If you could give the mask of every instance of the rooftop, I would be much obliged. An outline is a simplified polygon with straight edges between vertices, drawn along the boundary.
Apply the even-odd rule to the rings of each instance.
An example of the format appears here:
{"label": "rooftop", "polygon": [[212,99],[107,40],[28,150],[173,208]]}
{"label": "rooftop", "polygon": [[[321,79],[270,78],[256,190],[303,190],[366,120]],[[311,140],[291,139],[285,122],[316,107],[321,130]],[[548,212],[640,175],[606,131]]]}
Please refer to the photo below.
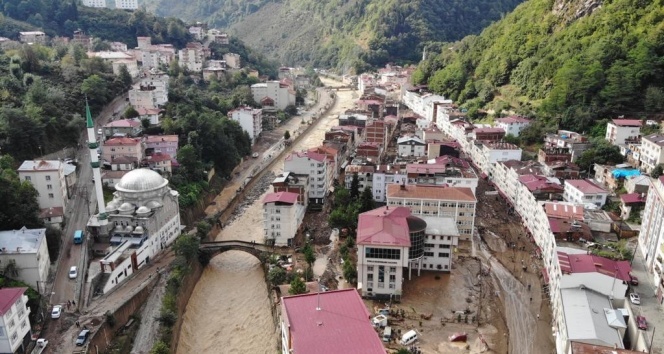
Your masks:
{"label": "rooftop", "polygon": [[140,139],[129,138],[125,137],[121,137],[117,138],[113,138],[108,140],[104,143],[104,146],[119,146],[132,145],[136,145],[140,144]]}
{"label": "rooftop", "polygon": [[582,179],[580,180],[566,180],[565,183],[568,184],[581,192],[585,194],[590,194],[607,193],[607,191],[590,180],[586,179]]}
{"label": "rooftop", "polygon": [[272,203],[276,203],[295,204],[298,198],[298,194],[289,192],[278,192],[276,193],[271,193],[267,194],[263,200],[263,204]]}
{"label": "rooftop", "polygon": [[102,59],[113,60],[127,60],[132,59],[134,58],[130,55],[126,53],[117,51],[102,51],[100,52],[89,52],[87,53],[88,57],[97,57]]}
{"label": "rooftop", "polygon": [[4,316],[4,315],[16,302],[25,292],[29,288],[25,287],[18,287],[14,288],[4,288],[0,289],[0,315]]}
{"label": "rooftop", "polygon": [[516,123],[530,123],[530,120],[527,119],[522,117],[516,116],[512,116],[508,117],[495,119],[496,122],[501,123],[509,124]]}
{"label": "rooftop", "polygon": [[322,354],[344,353],[349,354],[382,354],[386,353],[382,343],[372,326],[369,319],[370,315],[355,288],[333,291],[282,297],[282,317],[285,327],[289,328],[293,353]]}
{"label": "rooftop", "polygon": [[41,245],[41,243],[45,238],[45,228],[35,229],[28,229],[24,227],[19,230],[14,230],[0,231],[0,249],[2,254],[14,254],[33,253],[37,253]]}
{"label": "rooftop", "polygon": [[628,261],[616,261],[606,258],[589,254],[569,254],[561,251],[557,251],[558,258],[561,271],[563,274],[586,273],[598,273],[612,277],[627,282],[629,282],[631,278],[629,274],[631,271],[631,267]]}
{"label": "rooftop", "polygon": [[643,123],[641,120],[637,119],[613,119],[612,122],[614,125],[624,127],[641,127]]}
{"label": "rooftop", "polygon": [[546,214],[549,217],[565,219],[572,219],[582,221],[584,220],[584,209],[583,205],[563,202],[547,202],[543,203]]}
{"label": "rooftop", "polygon": [[18,169],[19,172],[38,171],[54,171],[59,170],[63,163],[58,160],[25,160]]}
{"label": "rooftop", "polygon": [[425,144],[419,137],[415,136],[405,136],[403,137],[399,137],[397,141],[397,144],[407,144],[411,142],[414,142],[418,144],[419,145],[425,145]]}
{"label": "rooftop", "polygon": [[64,211],[63,207],[53,207],[49,208],[45,208],[40,210],[40,213],[39,218],[44,219],[44,218],[55,217],[60,217],[64,216]]}
{"label": "rooftop", "polygon": [[147,143],[168,142],[173,142],[177,143],[179,140],[179,136],[177,135],[149,135],[144,138]]}
{"label": "rooftop", "polygon": [[386,206],[366,212],[360,214],[358,219],[357,238],[357,244],[408,247],[411,245],[407,218],[412,216],[409,208],[402,207],[390,208]]}
{"label": "rooftop", "polygon": [[630,193],[628,194],[624,194],[620,196],[622,202],[626,204],[639,203],[645,203],[646,199],[639,193]]}
{"label": "rooftop", "polygon": [[552,191],[563,192],[564,190],[557,178],[548,178],[543,176],[535,175],[521,175],[518,180],[527,187],[530,192],[534,192],[543,190]]}
{"label": "rooftop", "polygon": [[309,151],[303,151],[299,152],[295,152],[288,155],[285,159],[285,161],[289,161],[293,160],[294,157],[301,158],[307,158],[312,159],[319,162],[323,162],[326,160],[326,156],[323,154],[318,153]]}
{"label": "rooftop", "polygon": [[503,128],[485,127],[483,128],[477,128],[472,131],[475,133],[505,133],[505,131]]}
{"label": "rooftop", "polygon": [[454,218],[450,217],[419,216],[421,219],[425,221],[427,225],[425,233],[428,235],[438,235],[455,236],[459,236],[459,232]]}
{"label": "rooftop", "polygon": [[644,140],[646,140],[652,143],[660,146],[664,146],[664,135],[656,134],[652,134],[641,138]]}
{"label": "rooftop", "polygon": [[504,142],[479,141],[481,142],[479,143],[483,145],[487,148],[493,150],[520,150],[520,148],[516,145],[510,143]]}
{"label": "rooftop", "polygon": [[[608,298],[592,291],[584,289],[569,288],[561,290],[563,307],[569,340],[591,341],[597,343],[604,343],[612,346],[616,343],[619,348],[623,347],[622,337],[620,335],[617,328],[610,326],[607,317],[613,312],[610,302]],[[606,309],[609,313],[604,313]],[[618,321],[622,320],[621,316]]]}
{"label": "rooftop", "polygon": [[113,121],[103,126],[106,128],[129,128],[129,127],[133,128],[141,126],[141,122],[131,119],[123,119],[119,120]]}
{"label": "rooftop", "polygon": [[570,354],[642,354],[642,352],[635,351],[624,349],[617,349],[612,346],[604,346],[593,344],[584,343],[575,341],[571,341],[571,349]]}
{"label": "rooftop", "polygon": [[415,185],[407,185],[389,184],[387,187],[387,198],[410,198],[425,199],[442,200],[457,201],[476,202],[475,196],[470,188],[460,187],[431,186]]}

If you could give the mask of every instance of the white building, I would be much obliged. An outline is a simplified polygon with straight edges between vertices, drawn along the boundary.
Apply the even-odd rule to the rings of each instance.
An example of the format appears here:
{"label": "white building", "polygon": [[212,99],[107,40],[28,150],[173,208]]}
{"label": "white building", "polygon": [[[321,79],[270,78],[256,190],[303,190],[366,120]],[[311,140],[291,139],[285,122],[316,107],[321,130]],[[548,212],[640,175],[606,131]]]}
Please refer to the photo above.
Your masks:
{"label": "white building", "polygon": [[205,32],[203,28],[199,26],[190,26],[188,30],[195,40],[202,41],[205,37]]}
{"label": "white building", "polygon": [[47,39],[47,37],[45,33],[41,31],[28,31],[26,32],[19,32],[19,36],[20,42],[32,44],[33,43],[45,44]]}
{"label": "white building", "polygon": [[[19,230],[0,231],[0,269],[4,269],[10,263],[15,263],[18,274],[18,280],[28,284],[38,284],[38,282],[46,282],[48,278],[50,261],[45,233],[47,229],[28,229],[24,227]],[[64,242],[72,242],[73,235],[64,235]]]}
{"label": "white building", "polygon": [[426,185],[470,188],[474,195],[478,184],[478,176],[468,162],[464,160],[450,156],[442,156],[435,159],[428,160],[426,164],[409,164],[406,166],[407,180],[407,185]]}
{"label": "white building", "polygon": [[106,282],[100,285],[104,293],[108,292],[132,274],[143,267],[174,242],[181,232],[178,197],[179,193],[168,187],[169,182],[156,172],[148,169],[141,168],[127,172],[115,186],[114,199],[105,206],[108,214],[108,225],[102,226],[99,219],[99,215],[93,215],[88,222],[88,228],[98,235],[99,240],[108,239],[113,250],[100,261],[101,269],[105,276]]}
{"label": "white building", "polygon": [[406,136],[398,138],[397,142],[398,148],[398,154],[403,157],[410,156],[420,157],[426,155],[426,144],[419,137],[415,136]]}
{"label": "white building", "polygon": [[649,173],[658,165],[664,163],[664,135],[658,134],[652,134],[641,138],[640,159],[642,165],[642,169]]}
{"label": "white building", "polygon": [[[233,53],[227,53],[223,55],[223,60],[226,61],[227,66],[232,69],[239,69],[242,67],[241,64],[241,58],[239,54]],[[228,41],[226,38],[226,42],[229,42]],[[227,34],[226,37],[227,38]]]}
{"label": "white building", "polygon": [[522,154],[522,150],[516,145],[504,142],[492,142],[476,141],[469,146],[471,147],[470,155],[473,161],[481,171],[483,173],[491,177],[493,167],[498,161],[521,160]]}
{"label": "white building", "polygon": [[124,60],[117,60],[112,62],[112,67],[114,75],[120,75],[122,66],[125,66],[132,78],[136,78],[139,74],[139,70],[137,62],[135,59],[128,59]]}
{"label": "white building", "polygon": [[289,154],[285,159],[284,164],[284,171],[300,174],[309,175],[309,198],[310,202],[319,204],[323,203],[331,188],[334,177],[334,166],[325,155],[313,152],[304,151]]}
{"label": "white building", "polygon": [[358,177],[358,182],[360,194],[365,188],[371,188],[373,193],[373,175],[377,166],[371,165],[348,165],[345,169],[345,185],[347,189],[351,188],[353,178],[356,173]]}
{"label": "white building", "polygon": [[516,116],[509,116],[511,117],[499,118],[495,120],[496,124],[495,125],[496,127],[501,128],[505,131],[506,135],[511,135],[517,137],[519,136],[521,131],[530,124],[530,120],[522,117]]}
{"label": "white building", "polygon": [[260,135],[262,131],[262,109],[256,109],[246,106],[244,107],[240,107],[233,110],[229,113],[230,118],[235,121],[239,123],[243,130],[247,132],[253,144]]}
{"label": "white building", "polygon": [[401,185],[402,184],[408,184],[406,171],[399,168],[399,166],[391,165],[377,165],[372,176],[372,191],[375,201],[382,203],[386,201],[387,190],[387,186],[393,184]]}
{"label": "white building", "polygon": [[117,9],[131,10],[135,10],[138,9],[138,1],[136,0],[115,0],[115,5]]}
{"label": "white building", "polygon": [[411,210],[412,214],[417,216],[448,217],[453,218],[456,223],[461,238],[465,240],[469,240],[473,233],[475,217],[476,198],[470,188],[458,187],[431,186],[421,185],[397,185],[393,184],[387,186],[387,203],[389,207],[404,206]]}
{"label": "white building", "polygon": [[169,77],[166,75],[152,75],[143,79],[139,83],[135,84],[128,94],[130,103],[135,108],[154,109],[164,105],[168,102],[168,83]]}
{"label": "white building", "polygon": [[202,72],[203,66],[205,59],[205,54],[202,45],[199,43],[189,43],[186,48],[184,48],[178,51],[178,62],[180,66],[185,68],[193,72]]}
{"label": "white building", "polygon": [[624,145],[627,140],[635,140],[641,137],[640,129],[642,125],[642,121],[637,119],[613,119],[612,121],[607,123],[607,128],[605,136],[605,139],[613,145]]}
{"label": "white building", "polygon": [[594,204],[600,207],[605,204],[609,193],[603,188],[599,186],[590,180],[586,179],[587,180],[565,180],[564,193],[563,197],[565,201],[581,204]]}
{"label": "white building", "polygon": [[662,304],[662,299],[664,296],[664,289],[662,283],[662,279],[664,279],[664,175],[656,180],[652,180],[651,184],[642,216],[642,222],[639,235],[639,247],[645,261],[647,271],[653,275],[653,283],[657,285],[658,304]]}
{"label": "white building", "polygon": [[62,208],[63,212],[67,211],[68,195],[67,186],[64,171],[64,163],[57,160],[25,160],[18,169],[18,173],[20,180],[30,182],[38,193],[38,200],[39,206],[42,210],[52,208]]}
{"label": "white building", "polygon": [[421,215],[421,219],[425,221],[427,226],[425,231],[426,237],[424,248],[424,256],[422,265],[423,269],[450,272],[452,269],[453,253],[458,244],[459,234],[454,218],[450,217],[434,217]]}
{"label": "white building", "polygon": [[[251,86],[251,90],[255,102],[260,102],[266,97],[270,99],[274,102],[274,107],[279,110],[283,110],[290,105],[295,105],[295,92],[286,85],[278,81],[268,81],[264,83],[258,83]],[[227,65],[231,66],[227,60]]]}
{"label": "white building", "polygon": [[276,193],[269,193],[263,200],[263,213],[265,237],[268,244],[272,242],[277,246],[287,246],[289,247],[293,245],[293,240],[303,220],[306,209],[304,205],[298,203],[298,194],[289,192],[280,192]]}
{"label": "white building", "polygon": [[608,297],[619,300],[625,299],[631,278],[630,274],[631,268],[629,261],[616,261],[606,258],[589,254],[588,255],[586,250],[582,250],[563,248],[558,248],[557,253],[558,258],[562,272],[562,276],[560,282],[561,289],[574,288],[583,287]]}
{"label": "white building", "polygon": [[82,4],[85,6],[90,7],[103,8],[107,7],[106,2],[106,0],[82,0]]}
{"label": "white building", "polygon": [[427,121],[432,122],[436,114],[436,104],[452,104],[453,101],[445,98],[445,97],[422,91],[418,89],[411,90],[404,90],[402,98],[403,103],[415,113],[426,119]]}
{"label": "white building", "polygon": [[28,296],[24,294],[28,288],[23,287],[21,288],[6,288],[0,289],[0,329],[3,329],[0,333],[0,353],[22,353],[26,351],[28,344],[32,341],[31,334],[31,326],[29,318],[30,309],[27,305],[28,300]]}

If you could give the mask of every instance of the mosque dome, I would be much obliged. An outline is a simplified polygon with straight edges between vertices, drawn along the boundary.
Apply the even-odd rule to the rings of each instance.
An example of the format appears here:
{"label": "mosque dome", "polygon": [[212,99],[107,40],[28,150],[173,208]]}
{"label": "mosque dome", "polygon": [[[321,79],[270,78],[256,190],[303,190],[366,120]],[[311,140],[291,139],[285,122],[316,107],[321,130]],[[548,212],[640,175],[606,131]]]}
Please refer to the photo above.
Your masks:
{"label": "mosque dome", "polygon": [[153,201],[149,201],[146,205],[148,208],[153,209],[158,208],[162,206],[162,204],[155,200],[151,200]]}
{"label": "mosque dome", "polygon": [[125,202],[119,208],[120,211],[123,212],[127,212],[132,211],[133,213],[134,207],[131,203]]}
{"label": "mosque dome", "polygon": [[150,208],[149,208],[145,206],[140,206],[136,211],[137,214],[147,214],[151,212]]}
{"label": "mosque dome", "polygon": [[115,189],[124,192],[137,192],[154,190],[168,185],[168,181],[158,173],[149,169],[142,168],[130,171],[122,177],[120,181],[116,184]]}

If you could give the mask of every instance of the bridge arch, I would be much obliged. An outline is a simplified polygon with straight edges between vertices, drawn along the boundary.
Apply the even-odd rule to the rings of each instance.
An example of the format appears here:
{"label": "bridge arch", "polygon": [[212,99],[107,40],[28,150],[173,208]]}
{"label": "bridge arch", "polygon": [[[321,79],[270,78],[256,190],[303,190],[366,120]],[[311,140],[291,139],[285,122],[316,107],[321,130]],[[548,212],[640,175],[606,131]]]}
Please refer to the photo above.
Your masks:
{"label": "bridge arch", "polygon": [[233,250],[245,252],[250,254],[257,258],[263,264],[271,254],[276,252],[275,248],[272,246],[244,241],[231,240],[229,241],[222,241],[202,242],[200,243],[198,255],[199,261],[202,265],[207,266],[212,258],[224,252]]}

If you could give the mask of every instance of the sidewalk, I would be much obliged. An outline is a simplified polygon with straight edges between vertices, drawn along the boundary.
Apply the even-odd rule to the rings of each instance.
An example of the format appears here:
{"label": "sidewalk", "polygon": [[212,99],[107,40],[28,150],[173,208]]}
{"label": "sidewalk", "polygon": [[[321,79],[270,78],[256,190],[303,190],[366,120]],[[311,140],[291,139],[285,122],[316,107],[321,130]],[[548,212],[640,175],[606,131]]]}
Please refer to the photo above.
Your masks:
{"label": "sidewalk", "polygon": [[647,319],[648,329],[643,332],[648,343],[653,342],[651,354],[662,354],[664,349],[664,332],[661,331],[664,329],[664,312],[657,298],[657,288],[653,281],[653,275],[647,272],[644,258],[640,250],[637,245],[632,263],[632,273],[639,278],[639,285],[631,288],[640,295],[641,301],[641,306],[631,305],[635,312],[640,312]]}

